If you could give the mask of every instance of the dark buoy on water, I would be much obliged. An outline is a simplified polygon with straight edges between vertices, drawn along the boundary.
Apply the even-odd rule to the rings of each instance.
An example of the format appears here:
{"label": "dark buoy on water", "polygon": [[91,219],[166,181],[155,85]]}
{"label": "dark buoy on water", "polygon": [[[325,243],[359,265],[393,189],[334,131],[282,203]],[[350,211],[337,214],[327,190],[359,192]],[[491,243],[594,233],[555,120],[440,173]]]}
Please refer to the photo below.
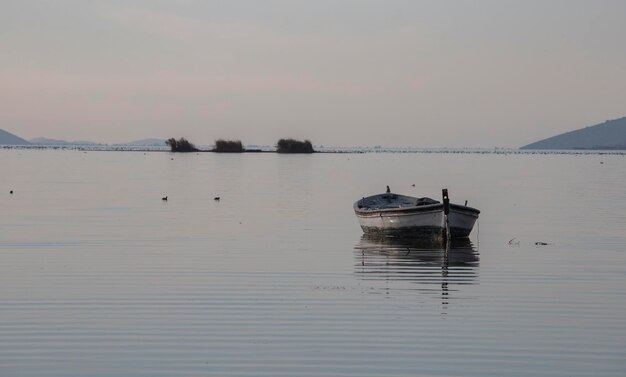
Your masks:
{"label": "dark buoy on water", "polygon": [[13,190],[10,190],[10,194],[13,194]]}

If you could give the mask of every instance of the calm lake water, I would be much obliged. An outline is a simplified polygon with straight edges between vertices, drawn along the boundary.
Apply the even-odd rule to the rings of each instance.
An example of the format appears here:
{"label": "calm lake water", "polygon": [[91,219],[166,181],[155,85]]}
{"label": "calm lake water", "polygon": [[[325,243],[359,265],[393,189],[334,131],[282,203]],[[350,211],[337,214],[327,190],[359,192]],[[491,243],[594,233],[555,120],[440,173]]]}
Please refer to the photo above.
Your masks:
{"label": "calm lake water", "polygon": [[[376,154],[323,154],[299,156],[268,154],[223,155],[45,150],[0,150],[0,376],[507,376],[625,376],[626,367],[626,155]],[[363,238],[351,206],[359,197],[382,192],[388,184],[395,193],[440,198],[441,188],[448,187],[453,202],[470,204],[483,212],[468,244],[456,245],[449,253],[404,242],[384,242]]]}

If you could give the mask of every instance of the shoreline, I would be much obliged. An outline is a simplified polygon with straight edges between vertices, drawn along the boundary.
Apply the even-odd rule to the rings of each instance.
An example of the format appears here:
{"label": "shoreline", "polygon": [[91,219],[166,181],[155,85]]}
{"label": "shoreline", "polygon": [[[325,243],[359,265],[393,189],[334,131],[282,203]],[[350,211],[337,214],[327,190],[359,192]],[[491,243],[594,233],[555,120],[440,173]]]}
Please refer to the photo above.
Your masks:
{"label": "shoreline", "polygon": [[259,154],[272,153],[284,155],[338,154],[369,154],[382,153],[419,154],[488,154],[511,155],[609,155],[626,156],[626,150],[608,150],[604,149],[592,150],[583,150],[579,149],[567,150],[545,150],[511,149],[498,148],[494,149],[480,148],[384,148],[352,147],[326,148],[321,150],[317,150],[312,153],[280,153],[275,150],[254,149],[246,150],[239,152],[219,152],[212,150],[202,150],[186,152],[172,152],[168,149],[155,147],[138,147],[92,146],[47,146],[25,145],[0,145],[0,149],[7,150],[54,150],[96,152],[163,152],[175,154],[209,153],[224,154]]}

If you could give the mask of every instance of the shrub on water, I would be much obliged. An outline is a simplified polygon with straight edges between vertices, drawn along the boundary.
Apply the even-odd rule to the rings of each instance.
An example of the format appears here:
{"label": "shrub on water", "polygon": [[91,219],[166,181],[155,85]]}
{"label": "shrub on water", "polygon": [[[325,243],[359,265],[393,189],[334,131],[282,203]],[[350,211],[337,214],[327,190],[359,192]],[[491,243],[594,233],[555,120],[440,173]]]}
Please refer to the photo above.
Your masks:
{"label": "shrub on water", "polygon": [[171,150],[171,152],[194,152],[199,150],[197,149],[196,149],[194,145],[184,138],[181,138],[177,140],[175,138],[171,138],[166,141],[165,140],[165,144],[169,146]]}
{"label": "shrub on water", "polygon": [[303,141],[291,139],[280,139],[277,144],[276,147],[278,153],[314,153],[312,143],[308,140]]}
{"label": "shrub on water", "polygon": [[219,139],[215,141],[215,145],[214,152],[229,153],[238,153],[245,152],[241,141],[237,140],[227,140]]}

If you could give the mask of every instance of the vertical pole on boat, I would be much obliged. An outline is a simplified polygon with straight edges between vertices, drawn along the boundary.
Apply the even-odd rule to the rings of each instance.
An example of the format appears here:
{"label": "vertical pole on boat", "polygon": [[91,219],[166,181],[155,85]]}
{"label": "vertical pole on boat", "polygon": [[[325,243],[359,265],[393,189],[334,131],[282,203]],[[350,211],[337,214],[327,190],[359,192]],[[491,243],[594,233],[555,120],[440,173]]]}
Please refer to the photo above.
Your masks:
{"label": "vertical pole on boat", "polygon": [[444,212],[444,217],[446,229],[446,240],[449,241],[451,237],[450,231],[449,220],[449,213],[450,209],[448,191],[447,189],[442,189],[443,204]]}

